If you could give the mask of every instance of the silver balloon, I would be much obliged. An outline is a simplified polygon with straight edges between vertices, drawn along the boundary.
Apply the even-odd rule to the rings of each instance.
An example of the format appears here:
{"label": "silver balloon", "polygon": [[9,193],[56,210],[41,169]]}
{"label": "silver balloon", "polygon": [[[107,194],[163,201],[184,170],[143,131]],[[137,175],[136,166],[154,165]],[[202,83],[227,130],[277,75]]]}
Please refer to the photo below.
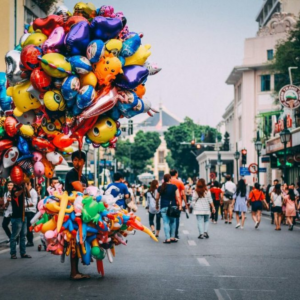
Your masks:
{"label": "silver balloon", "polygon": [[12,169],[8,168],[4,168],[3,164],[1,164],[0,167],[0,178],[8,179],[6,178],[8,178],[10,174],[10,170]]}
{"label": "silver balloon", "polygon": [[22,47],[23,44],[31,34],[32,33],[26,33],[22,35],[19,41],[19,43]]}
{"label": "silver balloon", "polygon": [[26,125],[30,125],[35,123],[36,121],[36,115],[33,110],[29,110],[29,111],[23,113],[23,115],[19,117],[16,117],[16,119],[17,119],[19,123]]}
{"label": "silver balloon", "polygon": [[65,5],[60,5],[62,6],[58,6],[55,10],[53,14],[55,15],[59,15],[63,16],[64,21],[66,22],[69,17],[73,15],[71,13]]}
{"label": "silver balloon", "polygon": [[7,78],[11,86],[12,86],[21,82],[25,81],[27,79],[22,79],[21,76],[22,71],[21,71],[19,66],[20,60],[20,56],[21,52],[16,50],[10,50],[5,56],[6,68],[6,72]]}

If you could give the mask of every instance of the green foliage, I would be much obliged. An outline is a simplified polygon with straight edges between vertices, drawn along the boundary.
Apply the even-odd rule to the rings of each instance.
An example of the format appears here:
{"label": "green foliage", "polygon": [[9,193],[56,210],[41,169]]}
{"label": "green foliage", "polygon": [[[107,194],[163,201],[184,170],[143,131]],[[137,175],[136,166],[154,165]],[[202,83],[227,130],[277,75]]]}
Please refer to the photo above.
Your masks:
{"label": "green foliage", "polygon": [[290,32],[288,37],[286,41],[281,41],[277,44],[275,53],[273,61],[271,67],[273,72],[281,74],[277,78],[275,87],[275,91],[278,92],[284,85],[289,84],[289,80],[288,67],[298,67],[298,69],[292,70],[293,83],[296,85],[300,85],[300,19],[299,19],[295,28]]}
{"label": "green foliage", "polygon": [[212,143],[216,142],[216,137],[220,142],[222,138],[220,133],[214,128],[207,126],[198,125],[194,123],[192,119],[186,117],[183,123],[177,126],[173,126],[169,128],[167,132],[164,134],[168,149],[171,151],[171,155],[172,161],[167,155],[167,158],[171,163],[170,167],[175,167],[179,172],[180,177],[187,178],[193,175],[194,170],[198,170],[198,164],[196,160],[194,155],[191,153],[191,149],[190,145],[181,145],[180,142],[190,142],[193,138],[193,131],[195,135],[196,142],[200,142],[202,136],[204,137],[203,142]]}
{"label": "green foliage", "polygon": [[52,6],[53,5],[58,2],[56,1],[58,0],[32,0],[40,7],[38,8],[42,9],[46,14]]}
{"label": "green foliage", "polygon": [[139,131],[136,135],[132,144],[129,140],[123,141],[118,141],[116,152],[116,156],[117,160],[123,163],[125,167],[130,167],[135,174],[143,172],[148,171],[147,166],[148,164],[152,165],[151,159],[154,155],[161,142],[158,132],[147,132]]}

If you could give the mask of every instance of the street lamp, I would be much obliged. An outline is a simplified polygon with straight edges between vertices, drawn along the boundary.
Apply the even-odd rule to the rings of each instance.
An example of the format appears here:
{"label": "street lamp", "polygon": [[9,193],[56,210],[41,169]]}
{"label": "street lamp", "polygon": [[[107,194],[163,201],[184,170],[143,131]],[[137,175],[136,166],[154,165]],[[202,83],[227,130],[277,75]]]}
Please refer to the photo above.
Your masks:
{"label": "street lamp", "polygon": [[206,175],[206,180],[208,183],[208,170],[210,170],[211,166],[210,161],[206,161],[205,163]]}
{"label": "street lamp", "polygon": [[259,172],[260,172],[259,168],[260,170],[260,163],[259,159],[260,155],[260,151],[262,150],[262,142],[260,140],[259,131],[257,131],[257,138],[255,144],[255,148],[257,152],[257,164],[258,168],[257,172],[258,184],[260,183]]}
{"label": "street lamp", "polygon": [[236,142],[236,152],[234,153],[234,157],[236,161],[236,165],[237,183],[238,183],[239,178],[238,165],[238,161],[240,158],[240,152],[238,151],[238,147]]}
{"label": "street lamp", "polygon": [[283,169],[284,183],[287,183],[286,164],[287,159],[286,158],[286,153],[287,143],[290,142],[291,137],[291,133],[290,132],[286,127],[286,120],[284,120],[284,128],[280,133],[280,137],[281,141],[284,145],[284,164]]}
{"label": "street lamp", "polygon": [[219,183],[221,183],[221,175],[220,168],[223,163],[222,164],[221,155],[218,150],[218,159],[217,163],[218,167],[218,171]]}
{"label": "street lamp", "polygon": [[87,162],[88,158],[89,144],[86,143],[85,142],[83,146],[84,150],[85,154],[86,154],[85,167],[85,175],[87,179]]}

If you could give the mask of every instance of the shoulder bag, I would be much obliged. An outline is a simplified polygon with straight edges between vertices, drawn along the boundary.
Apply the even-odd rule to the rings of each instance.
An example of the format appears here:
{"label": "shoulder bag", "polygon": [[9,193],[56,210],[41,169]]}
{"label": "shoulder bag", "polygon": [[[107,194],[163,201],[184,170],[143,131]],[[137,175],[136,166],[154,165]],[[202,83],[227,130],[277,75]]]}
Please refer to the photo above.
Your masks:
{"label": "shoulder bag", "polygon": [[224,185],[225,190],[224,195],[224,196],[230,200],[234,199],[233,198],[234,193],[231,192],[226,189],[226,182]]}
{"label": "shoulder bag", "polygon": [[177,218],[179,217],[181,212],[176,205],[176,207],[173,207],[172,204],[172,199],[170,202],[166,213],[168,217]]}

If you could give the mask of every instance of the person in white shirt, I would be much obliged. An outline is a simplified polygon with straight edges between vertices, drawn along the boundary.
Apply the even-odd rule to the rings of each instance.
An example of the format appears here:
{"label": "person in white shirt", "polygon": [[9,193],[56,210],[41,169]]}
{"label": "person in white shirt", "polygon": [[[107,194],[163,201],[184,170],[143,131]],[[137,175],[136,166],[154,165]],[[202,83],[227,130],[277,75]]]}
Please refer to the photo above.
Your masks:
{"label": "person in white shirt", "polygon": [[30,247],[34,246],[33,239],[33,233],[30,229],[31,224],[30,222],[32,218],[33,218],[37,211],[36,206],[37,208],[38,196],[38,195],[36,191],[33,187],[34,182],[33,179],[29,179],[31,180],[26,184],[26,188],[30,194],[30,198],[26,197],[25,202],[25,215],[27,219],[27,242],[26,247]]}
{"label": "person in white shirt", "polygon": [[6,183],[7,191],[4,195],[4,205],[5,209],[4,216],[2,224],[2,228],[3,228],[8,238],[7,244],[8,242],[9,244],[11,236],[11,232],[9,226],[9,225],[11,221],[12,208],[11,201],[11,190],[12,190],[14,186],[13,182],[9,181]]}
{"label": "person in white shirt", "polygon": [[223,185],[222,187],[223,195],[223,200],[224,206],[223,208],[224,212],[225,224],[230,223],[228,224],[232,224],[232,220],[233,204],[233,195],[235,194],[236,190],[236,186],[231,180],[231,175],[227,175],[226,177],[226,181]]}

